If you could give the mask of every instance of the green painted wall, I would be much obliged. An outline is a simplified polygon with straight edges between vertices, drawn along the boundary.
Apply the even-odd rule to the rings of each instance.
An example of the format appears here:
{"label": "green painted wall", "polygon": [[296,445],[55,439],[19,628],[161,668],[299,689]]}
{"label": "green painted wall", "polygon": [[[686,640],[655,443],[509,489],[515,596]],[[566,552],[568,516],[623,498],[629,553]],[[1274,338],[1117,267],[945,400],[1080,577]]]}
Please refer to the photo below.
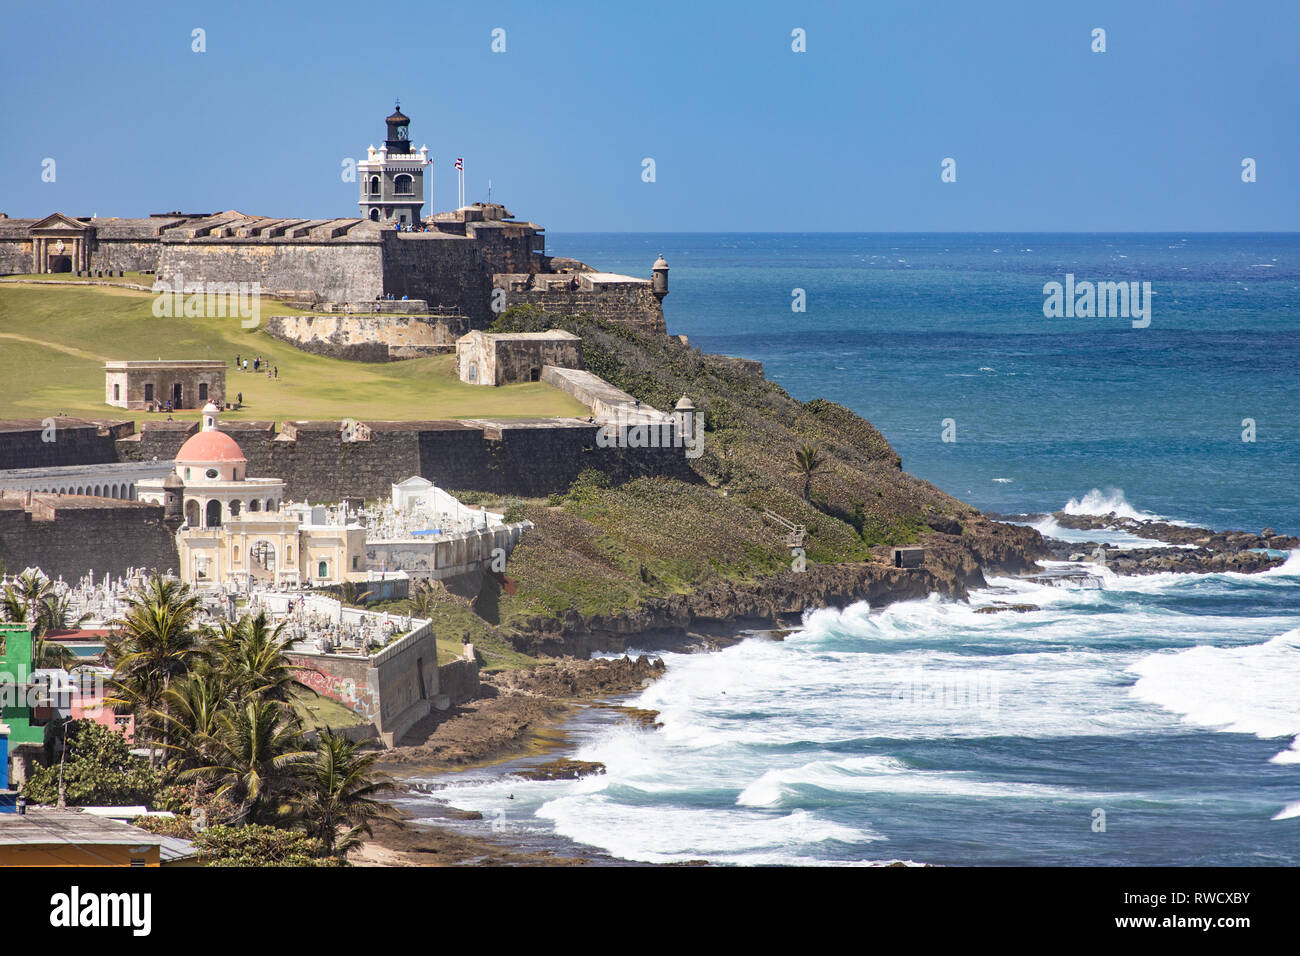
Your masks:
{"label": "green painted wall", "polygon": [[0,722],[9,726],[9,745],[44,742],[45,727],[31,725],[31,709],[26,706],[27,687],[32,671],[32,637],[29,628],[16,624],[0,624],[0,643],[3,647],[0,666]]}

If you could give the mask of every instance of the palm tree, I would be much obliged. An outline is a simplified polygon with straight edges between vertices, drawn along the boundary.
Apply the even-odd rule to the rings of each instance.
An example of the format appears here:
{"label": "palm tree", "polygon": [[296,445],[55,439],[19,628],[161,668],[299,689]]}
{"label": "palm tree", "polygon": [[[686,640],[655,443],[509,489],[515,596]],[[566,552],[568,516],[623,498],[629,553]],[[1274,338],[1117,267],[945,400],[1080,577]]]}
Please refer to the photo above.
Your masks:
{"label": "palm tree", "polygon": [[373,590],[370,589],[360,590],[356,582],[350,581],[344,581],[341,587],[341,597],[342,603],[351,606],[360,606],[369,598],[373,596]]}
{"label": "palm tree", "polygon": [[311,761],[304,766],[301,787],[290,802],[290,811],[304,830],[320,842],[323,854],[341,856],[359,844],[361,834],[372,835],[372,821],[395,816],[394,809],[375,796],[393,788],[390,779],[372,769],[380,754],[362,751],[357,744],[328,728],[321,733]]}
{"label": "palm tree", "polygon": [[152,717],[170,730],[173,741],[168,748],[174,753],[173,762],[178,769],[209,763],[214,750],[213,741],[221,729],[220,716],[231,708],[231,699],[235,682],[225,673],[203,665],[174,683],[164,694],[165,709],[153,712]]}
{"label": "palm tree", "polygon": [[233,625],[223,623],[218,637],[214,643],[224,671],[236,682],[236,695],[240,700],[252,696],[284,702],[288,701],[294,686],[299,683],[295,677],[296,668],[284,653],[290,641],[282,636],[287,620],[272,628],[264,611],[255,616],[245,615]]}
{"label": "palm tree", "polygon": [[421,580],[414,585],[404,605],[406,612],[412,616],[423,619],[428,619],[434,616],[438,597],[429,581]]}
{"label": "palm tree", "polygon": [[177,777],[182,780],[208,779],[218,784],[214,796],[230,800],[237,806],[232,823],[241,824],[273,819],[298,780],[295,770],[311,758],[311,751],[303,750],[300,723],[290,707],[277,701],[251,698],[239,707],[222,711],[217,717],[217,730],[210,740],[209,757],[204,763],[181,772]]}
{"label": "palm tree", "polygon": [[825,462],[816,446],[806,445],[797,450],[795,454],[796,464],[798,473],[802,473],[804,477],[803,497],[805,501],[810,501],[811,482],[814,475],[822,471]]}
{"label": "palm tree", "polygon": [[[38,568],[28,568],[16,577],[13,584],[6,586],[4,604],[7,617],[11,620],[35,623],[39,607],[46,600],[54,595],[54,586],[48,577]],[[12,616],[16,613],[22,616]]]}
{"label": "palm tree", "polygon": [[35,619],[31,632],[36,640],[34,651],[34,668],[56,667],[66,669],[76,664],[76,655],[65,646],[45,639],[50,631],[62,631],[78,627],[92,616],[87,613],[74,617],[70,593],[57,594],[52,589],[40,601],[36,609]]}
{"label": "palm tree", "polygon": [[123,618],[113,622],[118,634],[105,642],[105,658],[113,667],[113,695],[105,701],[111,705],[130,707],[146,725],[146,736],[160,737],[166,746],[167,725],[148,719],[152,713],[161,709],[166,712],[166,694],[173,680],[186,674],[205,654],[199,643],[196,622],[201,602],[186,586],[178,581],[155,574],[127,600],[127,609]]}

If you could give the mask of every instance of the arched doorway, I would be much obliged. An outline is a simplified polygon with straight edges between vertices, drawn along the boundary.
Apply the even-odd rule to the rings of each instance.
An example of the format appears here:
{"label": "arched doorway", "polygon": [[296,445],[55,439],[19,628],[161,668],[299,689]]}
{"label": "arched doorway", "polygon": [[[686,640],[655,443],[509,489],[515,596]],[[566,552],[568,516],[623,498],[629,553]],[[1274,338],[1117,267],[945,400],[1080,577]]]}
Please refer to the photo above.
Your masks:
{"label": "arched doorway", "polygon": [[222,522],[221,507],[221,501],[213,499],[208,501],[205,510],[205,527],[213,528],[220,527]]}
{"label": "arched doorway", "polygon": [[250,571],[256,578],[274,578],[276,566],[276,546],[269,541],[261,540],[252,545],[249,551],[250,563]]}

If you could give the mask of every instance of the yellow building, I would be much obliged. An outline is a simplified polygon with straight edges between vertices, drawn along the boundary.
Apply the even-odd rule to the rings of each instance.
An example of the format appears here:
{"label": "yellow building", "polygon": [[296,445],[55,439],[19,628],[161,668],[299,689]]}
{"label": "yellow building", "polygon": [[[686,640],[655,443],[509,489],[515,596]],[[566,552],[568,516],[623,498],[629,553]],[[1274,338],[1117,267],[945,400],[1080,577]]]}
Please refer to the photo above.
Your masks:
{"label": "yellow building", "polygon": [[163,505],[167,512],[185,520],[177,535],[181,580],[190,585],[302,584],[316,586],[365,579],[365,529],[341,515],[332,515],[322,506],[284,505],[284,482],[277,478],[249,478],[247,459],[235,439],[218,429],[216,405],[208,404],[202,411],[202,428],[178,450],[173,472],[164,478],[139,480],[136,487],[139,500]]}
{"label": "yellow building", "polygon": [[24,814],[12,813],[0,814],[0,867],[36,866],[43,867],[128,866],[157,867],[160,863],[160,848],[163,840],[160,836],[122,822],[72,809],[30,808]]}
{"label": "yellow building", "polygon": [[366,580],[365,529],[359,524],[332,517],[323,506],[290,505],[272,513],[246,513],[215,528],[182,528],[177,537],[182,580],[193,585],[216,584],[310,585],[315,586],[338,584],[351,580]]}

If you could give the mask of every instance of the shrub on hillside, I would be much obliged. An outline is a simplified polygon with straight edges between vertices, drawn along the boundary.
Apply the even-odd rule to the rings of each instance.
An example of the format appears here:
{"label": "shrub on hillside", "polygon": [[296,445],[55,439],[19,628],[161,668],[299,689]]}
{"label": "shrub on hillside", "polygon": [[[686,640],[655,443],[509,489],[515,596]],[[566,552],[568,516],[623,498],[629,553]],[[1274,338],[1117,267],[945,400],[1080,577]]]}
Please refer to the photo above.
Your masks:
{"label": "shrub on hillside", "polygon": [[210,827],[201,833],[195,835],[194,842],[202,863],[209,866],[234,867],[302,867],[347,865],[336,858],[319,856],[321,849],[319,842],[301,833],[266,825],[225,826],[221,825]]}

